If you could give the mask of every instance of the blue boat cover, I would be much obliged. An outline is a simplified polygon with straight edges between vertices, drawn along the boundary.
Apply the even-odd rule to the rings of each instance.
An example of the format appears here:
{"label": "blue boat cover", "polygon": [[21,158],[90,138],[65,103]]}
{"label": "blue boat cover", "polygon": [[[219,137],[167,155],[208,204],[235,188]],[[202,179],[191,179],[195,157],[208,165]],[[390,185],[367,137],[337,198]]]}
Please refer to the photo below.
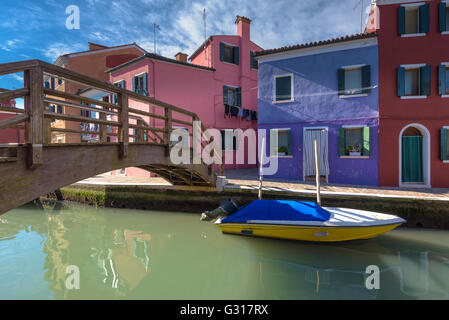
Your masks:
{"label": "blue boat cover", "polygon": [[293,221],[325,221],[329,220],[331,214],[314,202],[279,200],[255,200],[235,213],[223,219],[222,218],[222,223],[245,223],[252,220],[270,220]]}

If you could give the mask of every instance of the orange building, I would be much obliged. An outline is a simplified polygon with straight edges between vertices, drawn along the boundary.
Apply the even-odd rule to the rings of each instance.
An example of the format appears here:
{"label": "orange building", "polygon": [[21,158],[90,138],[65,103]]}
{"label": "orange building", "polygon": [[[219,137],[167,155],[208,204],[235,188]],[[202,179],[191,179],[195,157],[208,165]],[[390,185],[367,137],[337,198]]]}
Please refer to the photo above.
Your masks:
{"label": "orange building", "polygon": [[[109,82],[109,75],[105,71],[143,55],[147,52],[135,43],[111,47],[95,44],[89,42],[89,50],[81,52],[66,54],[58,57],[54,64],[72,71],[86,75],[105,82]],[[46,87],[74,94],[87,88],[76,83],[52,77],[47,77],[43,79]],[[52,143],[77,143],[81,142],[79,134],[53,131],[52,138]],[[53,120],[52,127],[57,128],[76,130],[80,130],[81,123],[77,122],[61,120]],[[81,110],[65,106],[57,105],[50,105],[51,111],[61,113],[80,116]]]}

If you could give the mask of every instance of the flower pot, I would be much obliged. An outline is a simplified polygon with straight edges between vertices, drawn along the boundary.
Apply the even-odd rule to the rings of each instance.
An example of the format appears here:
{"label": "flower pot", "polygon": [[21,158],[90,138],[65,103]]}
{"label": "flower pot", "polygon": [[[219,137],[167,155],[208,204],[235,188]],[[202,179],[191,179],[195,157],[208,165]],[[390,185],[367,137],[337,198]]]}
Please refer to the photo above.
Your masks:
{"label": "flower pot", "polygon": [[352,156],[361,156],[361,152],[350,152],[349,155]]}

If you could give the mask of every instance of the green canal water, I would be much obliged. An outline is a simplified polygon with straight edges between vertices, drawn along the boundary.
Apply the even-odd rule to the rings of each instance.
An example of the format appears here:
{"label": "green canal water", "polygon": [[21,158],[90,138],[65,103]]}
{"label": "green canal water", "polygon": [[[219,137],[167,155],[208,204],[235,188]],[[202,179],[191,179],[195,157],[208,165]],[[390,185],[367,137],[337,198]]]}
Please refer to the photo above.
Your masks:
{"label": "green canal water", "polygon": [[[227,235],[222,234],[213,223],[199,221],[200,214],[194,214],[101,208],[72,204],[46,206],[42,209],[24,207],[13,210],[0,217],[0,299],[449,299],[449,231],[400,228],[374,239],[334,244],[318,244]],[[368,290],[365,285],[368,265],[377,265],[380,271],[380,289]],[[69,289],[75,274],[68,266],[76,266],[79,271],[79,289]]]}

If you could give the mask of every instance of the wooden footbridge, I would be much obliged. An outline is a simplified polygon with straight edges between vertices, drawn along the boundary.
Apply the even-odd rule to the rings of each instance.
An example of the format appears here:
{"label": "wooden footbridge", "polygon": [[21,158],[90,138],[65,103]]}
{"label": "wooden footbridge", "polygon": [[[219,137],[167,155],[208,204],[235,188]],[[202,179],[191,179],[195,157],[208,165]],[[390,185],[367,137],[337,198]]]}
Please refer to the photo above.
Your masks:
{"label": "wooden footbridge", "polygon": [[[24,109],[0,106],[0,110],[17,114],[0,122],[0,130],[7,128],[17,128],[24,131],[24,143],[0,145],[0,214],[62,187],[99,174],[128,167],[137,167],[153,172],[175,185],[202,186],[215,186],[216,176],[211,165],[199,164],[188,164],[174,165],[170,160],[170,136],[173,126],[180,125],[189,130],[189,138],[192,142],[193,121],[200,121],[196,114],[177,107],[68,70],[39,60],[26,61],[0,64],[0,75],[10,74],[23,72],[24,88],[0,92],[0,101],[20,98],[24,98]],[[67,90],[69,83],[78,87],[78,92],[89,89],[102,92],[113,99],[94,99]],[[59,135],[79,136],[76,143],[64,141],[57,143],[54,138]],[[57,82],[63,90],[45,86],[45,81],[53,78],[52,82]],[[81,142],[82,135],[95,136],[94,140],[89,143]],[[82,115],[81,109],[100,115],[95,118]],[[56,125],[56,123],[75,123],[75,129]],[[89,128],[80,124],[94,124]],[[55,105],[63,106],[56,110]],[[200,131],[206,130],[202,125]]]}

